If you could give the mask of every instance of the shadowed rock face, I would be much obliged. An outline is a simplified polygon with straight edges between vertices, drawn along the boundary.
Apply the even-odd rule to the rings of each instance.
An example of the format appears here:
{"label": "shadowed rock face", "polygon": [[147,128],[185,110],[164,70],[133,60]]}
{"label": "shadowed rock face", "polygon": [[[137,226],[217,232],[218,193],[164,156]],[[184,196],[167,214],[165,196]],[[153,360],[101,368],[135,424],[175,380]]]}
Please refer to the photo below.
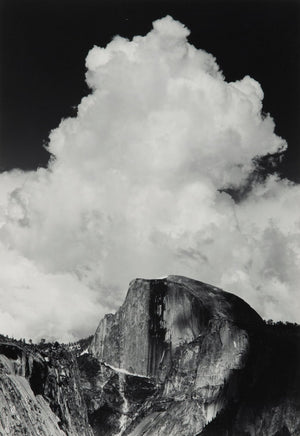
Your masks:
{"label": "shadowed rock face", "polygon": [[79,435],[86,436],[92,436],[92,429],[89,425],[87,417],[86,406],[83,400],[79,380],[79,371],[75,356],[66,349],[49,346],[49,348],[39,352],[39,346],[30,346],[23,343],[18,344],[7,341],[0,343],[0,434],[10,436],[20,435],[41,436],[75,436]]}
{"label": "shadowed rock face", "polygon": [[100,323],[91,345],[90,350],[95,357],[117,367],[138,374],[163,380],[170,367],[173,355],[180,346],[195,340],[213,330],[219,330],[223,324],[223,336],[225,325],[234,325],[241,330],[253,332],[262,325],[262,321],[258,314],[247,304],[239,298],[212,286],[193,280],[177,276],[170,276],[164,279],[152,280],[137,279],[131,282],[126,299],[123,305],[115,315],[107,315]]}
{"label": "shadowed rock face", "polygon": [[32,353],[25,353],[21,346],[18,346],[12,343],[0,343],[0,435],[20,435],[29,434],[33,436],[60,436],[65,435],[58,426],[59,419],[52,411],[45,399],[40,394],[40,387],[45,381],[47,373],[47,368],[41,357]]}
{"label": "shadowed rock face", "polygon": [[252,336],[262,327],[263,323],[258,314],[240,298],[209,285],[183,277],[170,276],[164,279],[152,280],[137,279],[131,282],[127,296],[123,305],[115,315],[107,315],[100,323],[90,347],[91,353],[100,361],[126,371],[153,379],[157,385],[157,393],[155,399],[149,400],[140,412],[146,416],[140,423],[138,419],[132,420],[127,410],[127,426],[132,435],[170,434],[175,435],[194,435],[216,416],[237,393],[235,372],[243,369],[246,362]]}
{"label": "shadowed rock face", "polygon": [[276,325],[265,323],[249,305],[239,298],[212,286],[183,277],[171,276],[163,279],[151,280],[137,279],[131,282],[125,302],[115,315],[109,314],[101,321],[92,340],[88,338],[75,344],[29,344],[0,337],[0,434],[11,436],[17,435],[48,436],[163,436],[300,436],[300,326],[280,323]]}

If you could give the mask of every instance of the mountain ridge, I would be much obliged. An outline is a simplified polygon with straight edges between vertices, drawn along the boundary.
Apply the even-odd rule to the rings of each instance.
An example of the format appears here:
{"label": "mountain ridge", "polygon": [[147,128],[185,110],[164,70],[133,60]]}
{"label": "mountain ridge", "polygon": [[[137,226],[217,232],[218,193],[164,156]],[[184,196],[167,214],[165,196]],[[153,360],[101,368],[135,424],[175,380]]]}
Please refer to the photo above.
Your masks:
{"label": "mountain ridge", "polygon": [[63,436],[156,436],[164,434],[175,436],[300,436],[300,370],[300,326],[280,323],[274,325],[266,323],[242,298],[211,285],[181,276],[172,275],[158,279],[134,279],[130,284],[124,303],[115,314],[107,314],[100,322],[93,337],[70,346],[57,343],[26,344],[0,337],[0,433],[4,435]]}

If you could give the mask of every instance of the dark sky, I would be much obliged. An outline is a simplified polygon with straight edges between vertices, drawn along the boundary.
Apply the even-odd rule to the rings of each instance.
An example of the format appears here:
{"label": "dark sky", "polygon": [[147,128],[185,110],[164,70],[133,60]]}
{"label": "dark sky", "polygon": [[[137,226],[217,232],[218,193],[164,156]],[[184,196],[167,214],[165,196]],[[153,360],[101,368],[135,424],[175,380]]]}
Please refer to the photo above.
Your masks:
{"label": "dark sky", "polygon": [[0,0],[1,64],[0,103],[1,128],[0,171],[14,168],[33,169],[39,166],[46,166],[49,156],[43,148],[50,130],[58,125],[61,118],[77,114],[74,108],[89,91],[84,82],[85,58],[89,49],[96,45],[105,46],[116,33],[130,38],[137,34],[145,35],[150,29],[152,21],[168,14],[184,23],[191,31],[190,42],[198,48],[204,49],[215,56],[228,81],[240,79],[247,74],[259,81],[265,93],[264,111],[271,113],[275,120],[277,133],[289,142],[289,150],[279,169],[283,175],[300,183],[300,119],[300,1],[246,1],[184,0],[180,1],[140,0]]}

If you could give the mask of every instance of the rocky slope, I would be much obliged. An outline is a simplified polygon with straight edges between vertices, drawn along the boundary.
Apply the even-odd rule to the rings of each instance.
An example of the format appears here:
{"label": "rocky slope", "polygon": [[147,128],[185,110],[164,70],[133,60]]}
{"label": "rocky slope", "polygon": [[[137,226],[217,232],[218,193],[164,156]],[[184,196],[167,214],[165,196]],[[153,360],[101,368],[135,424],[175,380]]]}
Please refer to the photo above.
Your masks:
{"label": "rocky slope", "polygon": [[124,304],[115,315],[107,315],[100,323],[89,350],[99,361],[148,378],[156,384],[156,395],[148,399],[139,411],[126,407],[127,434],[135,435],[170,434],[175,435],[194,435],[202,430],[237,393],[234,380],[229,383],[229,379],[236,379],[235,372],[244,368],[250,345],[251,338],[263,325],[261,318],[247,304],[237,297],[206,284],[182,277],[172,276],[159,280],[134,280],[131,284]]}
{"label": "rocky slope", "polygon": [[[284,336],[290,337],[291,341],[289,349],[294,351],[294,360],[299,364],[299,330],[294,329],[294,338],[287,332],[283,332],[281,340],[274,332],[274,326],[267,326],[253,309],[240,298],[209,285],[183,277],[171,276],[164,279],[156,280],[135,279],[130,285],[125,302],[115,315],[108,315],[100,322],[89,350],[101,365],[111,366],[117,374],[123,372],[138,375],[151,381],[156,392],[150,393],[141,405],[130,399],[128,393],[129,375],[125,375],[121,388],[124,406],[118,409],[119,416],[114,415],[114,423],[119,418],[119,429],[123,435],[139,436],[162,435],[231,435],[235,436],[258,435],[278,436],[283,431],[293,435],[300,435],[299,380],[299,365],[292,365],[285,358],[279,363],[276,347],[280,348],[280,357],[287,354]],[[94,416],[104,411],[101,407],[93,411]],[[274,362],[278,366],[275,376],[272,369]],[[290,375],[289,383],[283,376],[287,371]],[[110,416],[105,402],[106,406],[106,419]],[[97,434],[114,434],[111,428],[107,433]]]}
{"label": "rocky slope", "polygon": [[107,315],[101,321],[91,341],[83,341],[71,347],[58,344],[42,344],[36,346],[4,340],[0,341],[0,434],[6,435],[133,436],[182,436],[300,436],[300,327],[289,324],[267,325],[249,305],[239,298],[212,286],[183,277],[170,276],[163,279],[152,280],[136,279],[131,283],[124,303],[116,313]]}
{"label": "rocky slope", "polygon": [[0,344],[0,435],[62,436],[66,435],[73,436],[77,435],[92,436],[93,432],[88,422],[86,407],[82,397],[81,388],[79,384],[79,372],[75,356],[59,344],[55,345],[31,346],[25,344],[8,341],[3,338]]}

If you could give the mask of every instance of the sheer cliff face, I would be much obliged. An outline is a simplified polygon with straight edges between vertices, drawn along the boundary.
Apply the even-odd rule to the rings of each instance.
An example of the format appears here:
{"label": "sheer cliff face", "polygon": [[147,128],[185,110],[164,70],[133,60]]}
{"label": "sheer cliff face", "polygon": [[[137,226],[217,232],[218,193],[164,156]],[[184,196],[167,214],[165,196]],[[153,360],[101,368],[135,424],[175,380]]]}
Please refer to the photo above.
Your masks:
{"label": "sheer cliff face", "polygon": [[[91,344],[89,358],[98,364],[97,380],[102,380],[95,396],[101,399],[101,404],[89,401],[89,413],[97,423],[93,428],[96,435],[158,436],[168,434],[175,436],[273,436],[300,435],[300,386],[299,355],[300,332],[297,326],[267,326],[252,308],[238,297],[209,285],[182,277],[173,276],[158,280],[135,279],[131,284],[124,304],[115,315],[108,315],[101,321]],[[88,396],[96,384],[95,380],[86,383]],[[139,401],[139,382],[143,389],[143,399]],[[91,379],[86,371],[85,380]]]}
{"label": "sheer cliff face", "polygon": [[249,305],[236,296],[204,283],[178,276],[171,276],[163,279],[152,280],[136,279],[131,283],[124,303],[115,315],[109,314],[101,321],[92,341],[84,340],[70,346],[55,344],[33,345],[10,341],[0,335],[0,435],[60,436],[159,436],[164,435],[183,436],[300,436],[300,326],[285,324],[267,325]]}
{"label": "sheer cliff face", "polygon": [[163,380],[170,368],[173,355],[182,345],[193,341],[202,337],[202,339],[218,335],[219,341],[229,349],[233,347],[231,360],[240,360],[241,356],[248,346],[247,331],[258,329],[262,322],[256,312],[240,299],[235,296],[203,283],[182,277],[171,276],[165,279],[153,280],[136,279],[130,285],[126,299],[123,305],[115,315],[107,315],[100,323],[90,348],[93,355],[102,360],[112,365],[140,375],[149,376]]}
{"label": "sheer cliff face", "polygon": [[[91,345],[90,350],[98,360],[119,369],[154,379],[159,386],[158,401],[149,402],[143,413],[148,416],[138,424],[132,435],[144,434],[148,435],[169,432],[173,435],[193,435],[201,430],[237,393],[234,380],[234,371],[243,369],[247,359],[250,337],[262,326],[262,321],[255,311],[239,298],[206,284],[182,277],[171,276],[164,279],[156,280],[137,279],[131,283],[125,302],[116,314],[106,316],[100,323]],[[172,404],[159,412],[155,411],[155,402]],[[229,387],[227,383],[232,379]]]}
{"label": "sheer cliff face", "polygon": [[74,436],[80,435],[87,436],[92,436],[93,432],[88,423],[86,408],[79,384],[79,373],[75,356],[61,348],[51,347],[43,351],[43,355],[38,351],[38,347],[10,342],[0,342],[0,434],[10,436],[17,435],[46,436],[61,436],[65,435]]}
{"label": "sheer cliff face", "polygon": [[29,378],[37,376],[34,373],[34,366],[40,369],[40,376],[43,377],[42,373],[44,368],[42,360],[33,355],[26,355],[21,349],[12,344],[1,344],[1,352],[6,354],[0,354],[0,435],[23,435],[25,434],[47,436],[63,436],[65,433],[61,431],[58,425],[59,418],[52,411],[48,404],[40,394],[35,395],[30,385]]}

